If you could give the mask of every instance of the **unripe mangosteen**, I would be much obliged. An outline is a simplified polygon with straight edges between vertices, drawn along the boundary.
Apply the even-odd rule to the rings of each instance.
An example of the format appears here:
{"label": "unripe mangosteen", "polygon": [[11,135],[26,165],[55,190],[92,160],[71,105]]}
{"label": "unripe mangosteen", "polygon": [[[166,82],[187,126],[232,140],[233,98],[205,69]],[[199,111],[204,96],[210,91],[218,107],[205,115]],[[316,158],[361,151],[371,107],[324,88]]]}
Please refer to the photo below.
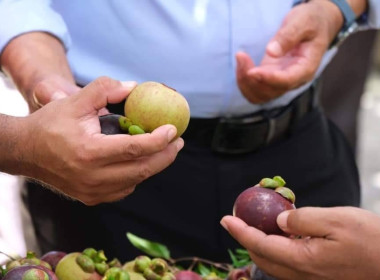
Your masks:
{"label": "unripe mangosteen", "polygon": [[285,182],[281,177],[277,176],[272,179],[268,178],[261,180],[260,184],[256,185],[245,190],[238,196],[234,204],[233,211],[233,215],[240,218],[250,226],[254,227],[261,230],[267,234],[287,235],[277,226],[277,217],[282,211],[295,209],[294,200],[295,202],[295,197],[292,191],[284,186]]}
{"label": "unripe mangosteen", "polygon": [[84,269],[79,265],[77,260],[81,257],[87,257],[91,260],[89,257],[79,252],[74,252],[68,254],[61,259],[57,264],[55,272],[59,280],[101,280],[102,276],[95,270],[95,263],[90,264],[81,262],[81,264],[84,268]]}
{"label": "unripe mangosteen", "polygon": [[65,252],[59,251],[49,251],[40,258],[41,260],[46,262],[49,263],[52,268],[53,271],[55,271],[55,269],[58,263],[66,254]]}
{"label": "unripe mangosteen", "polygon": [[146,132],[150,132],[162,125],[169,124],[176,126],[177,130],[177,137],[181,136],[186,129],[190,120],[190,111],[189,106],[185,98],[177,91],[161,83],[150,81],[137,85],[128,96],[125,103],[124,112],[126,117],[130,119],[132,123]]}

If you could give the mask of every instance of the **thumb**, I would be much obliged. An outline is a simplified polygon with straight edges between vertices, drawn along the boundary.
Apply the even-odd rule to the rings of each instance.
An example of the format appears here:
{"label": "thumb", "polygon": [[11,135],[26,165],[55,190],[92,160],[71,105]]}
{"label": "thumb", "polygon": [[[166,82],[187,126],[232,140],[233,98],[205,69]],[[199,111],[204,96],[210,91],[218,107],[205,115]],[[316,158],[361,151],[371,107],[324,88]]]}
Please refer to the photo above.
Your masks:
{"label": "thumb", "polygon": [[80,94],[73,96],[77,99],[76,106],[84,108],[87,108],[86,112],[95,110],[98,111],[104,108],[109,103],[118,103],[124,100],[131,91],[137,84],[137,83],[133,81],[121,82],[108,77],[100,77],[90,83],[81,90]]}
{"label": "thumb", "polygon": [[331,234],[332,229],[331,226],[331,213],[329,208],[306,207],[293,210],[285,211],[279,214],[277,218],[277,223],[280,228],[284,231],[291,234],[296,235],[318,237],[325,237]]}

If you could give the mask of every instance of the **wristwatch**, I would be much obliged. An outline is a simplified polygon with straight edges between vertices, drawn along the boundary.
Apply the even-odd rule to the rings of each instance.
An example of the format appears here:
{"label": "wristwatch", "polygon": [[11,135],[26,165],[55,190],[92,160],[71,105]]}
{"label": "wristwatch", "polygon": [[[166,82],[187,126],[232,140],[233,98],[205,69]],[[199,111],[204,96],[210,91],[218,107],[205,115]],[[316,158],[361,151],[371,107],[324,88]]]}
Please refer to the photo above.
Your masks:
{"label": "wristwatch", "polygon": [[[339,46],[348,36],[355,32],[359,28],[359,24],[357,22],[356,18],[357,18],[354,12],[347,2],[346,0],[329,0],[337,6],[341,12],[344,18],[344,23],[342,28],[332,42],[329,48],[336,47],[334,46]],[[293,1],[293,6],[295,6],[299,4],[309,2],[309,0],[297,0]]]}

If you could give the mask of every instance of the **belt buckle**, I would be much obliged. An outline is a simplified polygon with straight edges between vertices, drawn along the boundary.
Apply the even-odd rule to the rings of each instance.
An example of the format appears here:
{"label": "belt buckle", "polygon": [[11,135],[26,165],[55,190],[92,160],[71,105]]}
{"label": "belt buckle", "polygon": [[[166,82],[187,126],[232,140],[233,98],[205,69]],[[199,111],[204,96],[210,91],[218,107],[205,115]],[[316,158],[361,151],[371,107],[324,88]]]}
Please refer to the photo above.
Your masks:
{"label": "belt buckle", "polygon": [[274,134],[275,124],[275,120],[271,119],[264,115],[256,113],[248,116],[228,118],[221,118],[216,126],[213,136],[211,145],[212,151],[223,154],[237,155],[252,152],[269,143]]}

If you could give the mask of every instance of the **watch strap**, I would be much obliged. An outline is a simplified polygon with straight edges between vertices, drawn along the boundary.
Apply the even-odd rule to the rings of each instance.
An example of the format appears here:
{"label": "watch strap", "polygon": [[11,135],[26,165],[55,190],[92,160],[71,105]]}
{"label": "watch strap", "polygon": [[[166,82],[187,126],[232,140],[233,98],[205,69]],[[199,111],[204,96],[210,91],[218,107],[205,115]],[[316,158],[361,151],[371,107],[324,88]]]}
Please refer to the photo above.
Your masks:
{"label": "watch strap", "polygon": [[[338,7],[342,14],[344,18],[344,25],[343,29],[347,29],[355,22],[356,18],[356,16],[354,12],[347,2],[346,0],[328,0],[332,2]],[[309,0],[296,0],[294,1],[293,2],[293,6],[295,6],[299,4],[309,2]]]}
{"label": "watch strap", "polygon": [[354,12],[347,2],[346,0],[329,0],[332,2],[336,5],[337,5],[341,12],[344,18],[344,25],[343,29],[348,29],[356,20],[356,16]]}

